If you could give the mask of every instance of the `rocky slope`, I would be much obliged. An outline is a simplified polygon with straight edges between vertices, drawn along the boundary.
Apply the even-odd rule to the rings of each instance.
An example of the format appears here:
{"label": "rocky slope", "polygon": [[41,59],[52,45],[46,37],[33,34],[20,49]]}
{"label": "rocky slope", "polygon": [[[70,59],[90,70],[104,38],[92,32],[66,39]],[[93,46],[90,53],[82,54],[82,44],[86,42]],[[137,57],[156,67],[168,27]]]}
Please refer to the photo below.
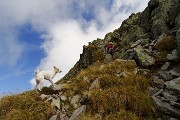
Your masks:
{"label": "rocky slope", "polygon": [[[57,82],[55,88],[43,88],[42,92],[40,92],[40,100],[52,105],[53,111],[48,113],[48,117],[50,114],[50,120],[80,120],[78,119],[87,120],[142,120],[147,119],[151,120],[155,119],[162,120],[176,120],[180,119],[180,0],[150,0],[146,9],[141,13],[132,14],[128,19],[124,20],[121,26],[117,29],[105,35],[104,39],[98,39],[90,42],[88,46],[83,46],[83,52],[80,56],[79,60],[63,79]],[[117,46],[112,56],[106,53],[104,46],[111,41]],[[0,109],[1,107],[1,101],[0,103]]]}
{"label": "rocky slope", "polygon": [[[104,39],[98,39],[94,41],[87,46],[84,46],[83,52],[80,57],[80,60],[76,64],[64,78],[62,81],[68,79],[72,78],[77,75],[80,71],[85,69],[97,61],[105,62],[110,61],[115,59],[134,60],[137,64],[137,68],[143,71],[148,71],[153,74],[151,74],[151,87],[149,87],[149,91],[153,101],[157,111],[163,115],[160,116],[164,119],[176,118],[176,119],[180,118],[180,61],[180,0],[150,0],[146,9],[142,13],[132,14],[129,18],[125,20],[119,28],[107,34]],[[112,58],[104,53],[104,45],[110,41],[114,42],[118,46],[117,50]]]}

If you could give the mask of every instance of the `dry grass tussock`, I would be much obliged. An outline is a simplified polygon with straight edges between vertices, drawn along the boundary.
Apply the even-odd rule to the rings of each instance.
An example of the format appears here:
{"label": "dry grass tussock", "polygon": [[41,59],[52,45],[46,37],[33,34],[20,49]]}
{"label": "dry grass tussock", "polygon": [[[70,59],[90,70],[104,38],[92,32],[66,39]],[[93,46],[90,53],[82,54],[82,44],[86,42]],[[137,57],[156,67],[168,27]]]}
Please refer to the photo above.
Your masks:
{"label": "dry grass tussock", "polygon": [[[147,92],[146,93],[150,81],[149,76],[141,74],[135,74],[136,66],[135,62],[133,61],[116,61],[116,60],[112,62],[107,64],[103,64],[99,62],[97,62],[85,70],[81,71],[73,80],[73,86],[77,86],[77,87],[80,91],[84,93],[88,91],[89,98],[88,109],[88,113],[91,115],[85,115],[81,118],[85,120],[94,119],[95,119],[94,116],[98,113],[103,114],[104,119],[111,120],[120,120],[133,119],[131,120],[145,119],[152,118],[153,111],[152,110],[152,104]],[[101,89],[97,90],[97,89],[89,91],[88,90],[89,87],[92,82],[98,78],[100,82]],[[127,75],[124,76],[120,76],[118,75],[123,72]],[[88,78],[89,82],[83,79],[84,75]]]}
{"label": "dry grass tussock", "polygon": [[52,114],[52,108],[50,104],[39,100],[38,96],[40,96],[34,91],[30,91],[15,95],[8,96],[4,96],[0,101],[0,120],[47,120]]}

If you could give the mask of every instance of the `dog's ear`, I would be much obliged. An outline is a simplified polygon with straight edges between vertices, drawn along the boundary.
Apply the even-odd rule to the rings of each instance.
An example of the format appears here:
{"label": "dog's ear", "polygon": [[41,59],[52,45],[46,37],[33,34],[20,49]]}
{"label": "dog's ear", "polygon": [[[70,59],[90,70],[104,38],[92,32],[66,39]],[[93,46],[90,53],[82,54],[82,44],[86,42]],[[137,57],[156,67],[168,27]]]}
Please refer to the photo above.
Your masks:
{"label": "dog's ear", "polygon": [[54,69],[57,69],[55,68],[57,67],[53,66]]}

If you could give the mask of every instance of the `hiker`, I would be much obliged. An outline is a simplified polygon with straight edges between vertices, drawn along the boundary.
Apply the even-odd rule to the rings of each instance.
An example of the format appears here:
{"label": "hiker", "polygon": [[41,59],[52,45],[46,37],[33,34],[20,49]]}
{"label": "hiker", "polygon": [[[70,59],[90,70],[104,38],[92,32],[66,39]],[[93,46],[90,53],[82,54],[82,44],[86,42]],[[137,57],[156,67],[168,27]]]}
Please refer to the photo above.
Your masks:
{"label": "hiker", "polygon": [[105,47],[106,52],[107,54],[111,54],[113,57],[114,47],[115,47],[113,43],[114,42],[109,42]]}

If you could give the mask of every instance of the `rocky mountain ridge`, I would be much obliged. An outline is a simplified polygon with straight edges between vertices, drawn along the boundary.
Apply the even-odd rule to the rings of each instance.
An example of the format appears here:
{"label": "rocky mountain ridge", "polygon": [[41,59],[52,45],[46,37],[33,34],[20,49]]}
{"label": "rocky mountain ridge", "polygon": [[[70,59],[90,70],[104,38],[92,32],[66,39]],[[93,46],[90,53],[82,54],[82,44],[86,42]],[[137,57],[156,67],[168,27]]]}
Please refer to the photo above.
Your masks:
{"label": "rocky mountain ridge", "polygon": [[[87,46],[84,46],[83,52],[80,57],[80,60],[76,64],[64,78],[64,79],[68,79],[72,77],[77,75],[81,70],[85,69],[97,61],[101,61],[105,62],[110,61],[113,59],[135,60],[138,66],[137,67],[138,69],[147,71],[152,72],[152,87],[149,88],[150,94],[151,95],[157,110],[163,113],[164,117],[161,119],[170,119],[170,117],[180,118],[180,112],[179,108],[180,102],[180,92],[179,94],[180,86],[180,62],[179,64],[180,58],[180,0],[150,0],[146,9],[141,13],[132,14],[129,18],[125,20],[119,28],[107,34],[104,39],[99,39],[95,40]],[[110,41],[114,42],[118,47],[117,51],[115,52],[113,57],[107,55],[104,51],[104,45]]]}

